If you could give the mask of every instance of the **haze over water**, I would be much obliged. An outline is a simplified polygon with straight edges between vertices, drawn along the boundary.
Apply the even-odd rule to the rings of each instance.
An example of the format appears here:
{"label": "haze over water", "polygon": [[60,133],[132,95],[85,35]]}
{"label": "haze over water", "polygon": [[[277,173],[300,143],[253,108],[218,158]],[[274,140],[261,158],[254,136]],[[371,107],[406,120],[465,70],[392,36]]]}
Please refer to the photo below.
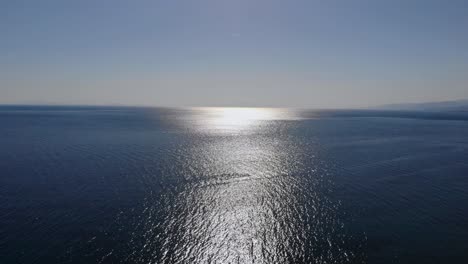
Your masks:
{"label": "haze over water", "polygon": [[416,263],[461,263],[467,260],[468,235],[466,203],[468,199],[468,136],[468,115],[370,111],[309,111],[257,108],[178,108],[170,109],[99,107],[11,107],[0,109],[0,185],[0,263]]}

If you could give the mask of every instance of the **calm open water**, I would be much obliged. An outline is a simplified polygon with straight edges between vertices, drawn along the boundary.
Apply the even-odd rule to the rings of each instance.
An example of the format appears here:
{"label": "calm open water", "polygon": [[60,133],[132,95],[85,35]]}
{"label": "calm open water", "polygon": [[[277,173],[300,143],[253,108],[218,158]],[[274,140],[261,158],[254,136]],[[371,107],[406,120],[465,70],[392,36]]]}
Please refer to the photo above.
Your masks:
{"label": "calm open water", "polygon": [[437,113],[358,111],[307,111],[276,109],[216,108],[180,109],[2,106],[0,113],[0,263],[468,263],[468,113]]}

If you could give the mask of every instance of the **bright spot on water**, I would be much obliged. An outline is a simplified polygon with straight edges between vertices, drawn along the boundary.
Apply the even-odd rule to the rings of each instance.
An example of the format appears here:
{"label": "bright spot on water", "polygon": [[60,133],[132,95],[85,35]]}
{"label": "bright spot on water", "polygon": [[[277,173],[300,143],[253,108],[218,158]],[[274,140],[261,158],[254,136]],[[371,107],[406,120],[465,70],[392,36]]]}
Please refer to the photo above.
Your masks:
{"label": "bright spot on water", "polygon": [[289,119],[293,118],[293,114],[290,111],[282,109],[266,108],[252,108],[230,107],[215,107],[211,108],[200,108],[203,118],[198,119],[203,122],[204,128],[211,129],[220,130],[237,131],[245,129],[250,129],[262,123],[262,121],[285,119]]}

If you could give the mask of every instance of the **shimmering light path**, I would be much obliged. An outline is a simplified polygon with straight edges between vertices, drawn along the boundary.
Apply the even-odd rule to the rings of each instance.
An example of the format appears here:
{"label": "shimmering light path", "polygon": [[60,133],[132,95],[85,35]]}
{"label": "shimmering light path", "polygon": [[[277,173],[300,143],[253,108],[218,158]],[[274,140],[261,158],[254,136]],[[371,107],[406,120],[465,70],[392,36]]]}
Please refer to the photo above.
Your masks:
{"label": "shimmering light path", "polygon": [[[183,122],[178,125],[198,124],[187,128],[197,134],[189,146],[181,145],[170,165],[183,170],[184,181],[168,202],[168,207],[157,213],[150,199],[146,205],[147,214],[165,214],[162,224],[149,217],[140,218],[147,230],[156,230],[156,225],[162,229],[160,234],[149,234],[144,247],[155,253],[162,244],[161,252],[152,256],[159,261],[171,263],[270,263],[305,262],[328,263],[336,261],[343,263],[353,258],[353,252],[344,249],[344,241],[338,234],[341,225],[336,217],[337,205],[329,201],[327,196],[329,164],[321,160],[313,142],[299,142],[284,135],[290,125],[274,123],[274,121],[297,118],[293,112],[284,110],[245,108],[204,108],[196,115],[187,118],[194,118],[193,122]],[[138,252],[137,256],[145,255]]]}

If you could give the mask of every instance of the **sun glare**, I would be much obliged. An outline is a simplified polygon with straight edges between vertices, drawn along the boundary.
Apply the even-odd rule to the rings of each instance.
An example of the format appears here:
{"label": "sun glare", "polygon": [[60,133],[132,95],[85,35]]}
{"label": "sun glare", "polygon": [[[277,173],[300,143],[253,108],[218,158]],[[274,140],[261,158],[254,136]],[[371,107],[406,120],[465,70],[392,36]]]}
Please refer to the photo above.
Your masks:
{"label": "sun glare", "polygon": [[271,109],[263,108],[211,108],[206,111],[209,111],[209,117],[207,121],[210,128],[219,129],[237,129],[249,127],[262,120],[270,120],[275,118],[275,110]]}

